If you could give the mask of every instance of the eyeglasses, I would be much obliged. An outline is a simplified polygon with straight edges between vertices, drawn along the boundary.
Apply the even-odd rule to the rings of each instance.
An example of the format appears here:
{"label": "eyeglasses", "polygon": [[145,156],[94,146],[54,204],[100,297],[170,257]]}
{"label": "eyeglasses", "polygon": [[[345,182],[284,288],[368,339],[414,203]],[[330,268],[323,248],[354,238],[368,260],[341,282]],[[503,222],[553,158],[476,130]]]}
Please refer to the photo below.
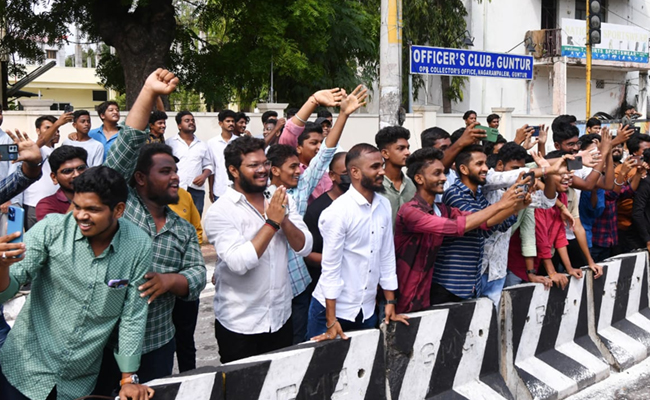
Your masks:
{"label": "eyeglasses", "polygon": [[248,168],[252,169],[257,172],[258,171],[263,168],[263,169],[267,169],[270,168],[271,164],[271,162],[272,161],[268,160],[262,163],[259,163],[244,165]]}
{"label": "eyeglasses", "polygon": [[72,174],[75,170],[80,173],[81,173],[88,169],[88,166],[86,165],[80,165],[74,168],[66,168],[59,171],[59,173],[64,175],[68,175]]}

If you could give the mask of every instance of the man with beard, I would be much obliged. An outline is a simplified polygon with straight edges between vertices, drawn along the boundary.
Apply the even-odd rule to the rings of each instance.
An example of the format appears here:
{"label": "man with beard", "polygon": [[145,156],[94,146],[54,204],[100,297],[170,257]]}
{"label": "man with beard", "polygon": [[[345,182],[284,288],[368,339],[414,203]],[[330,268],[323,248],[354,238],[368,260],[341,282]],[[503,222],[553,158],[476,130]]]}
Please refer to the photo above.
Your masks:
{"label": "man with beard", "polygon": [[[443,241],[436,259],[433,275],[431,291],[431,304],[436,304],[459,301],[470,298],[479,297],[483,294],[482,287],[482,263],[485,239],[495,231],[506,232],[516,221],[516,217],[512,216],[519,210],[512,208],[494,215],[489,224],[491,228],[487,230],[473,230],[458,238],[446,237]],[[477,212],[488,207],[489,203],[482,191],[481,186],[485,184],[488,171],[486,163],[486,156],[481,145],[471,145],[462,150],[456,158],[455,163],[459,179],[444,193],[442,201],[446,206],[458,208],[463,211]],[[525,194],[517,189],[517,194],[524,198]]]}
{"label": "man with beard", "polygon": [[209,176],[213,174],[213,165],[208,146],[195,135],[196,127],[196,123],[192,114],[188,111],[182,111],[177,114],[175,118],[178,125],[179,133],[165,142],[172,148],[174,156],[178,159],[178,175],[180,179],[180,186],[191,194],[193,201],[201,216],[203,212],[205,194],[204,185]]}
{"label": "man with beard", "polygon": [[59,189],[55,193],[40,200],[36,206],[35,212],[37,221],[41,221],[47,215],[51,213],[66,214],[71,208],[71,202],[74,194],[73,181],[81,174],[88,169],[87,162],[87,153],[84,148],[73,146],[61,146],[50,153],[48,161],[51,170],[49,178],[54,185],[58,185]]}
{"label": "man with beard", "polygon": [[224,149],[231,141],[240,137],[239,133],[236,129],[235,123],[236,113],[231,110],[221,110],[218,115],[218,119],[221,130],[221,134],[210,139],[207,143],[213,166],[213,174],[208,177],[208,188],[210,201],[214,203],[218,198],[224,194],[229,184],[229,180],[224,161]]}
{"label": "man with beard", "polygon": [[[175,346],[175,330],[172,318],[172,312],[176,301],[196,301],[206,284],[206,271],[195,228],[169,209],[168,205],[179,202],[178,192],[179,182],[177,162],[170,147],[162,144],[145,145],[148,135],[144,130],[147,126],[151,110],[158,96],[170,94],[177,87],[178,79],[169,71],[158,69],[148,77],[136,101],[128,114],[124,128],[113,146],[105,164],[115,169],[130,180],[129,194],[123,218],[134,223],[151,237],[153,242],[153,261],[151,269],[145,275],[146,282],[138,287],[142,297],[148,298],[149,308],[140,367],[138,374],[143,382],[172,374]],[[112,339],[105,348],[100,377],[95,394],[110,395],[115,383],[116,366],[110,355],[118,344]]]}
{"label": "man with beard", "polygon": [[430,146],[416,151],[407,160],[408,174],[417,187],[417,192],[412,200],[401,207],[397,217],[395,233],[395,244],[397,260],[397,274],[400,293],[397,306],[398,313],[419,311],[430,306],[430,292],[433,267],[440,246],[445,236],[462,236],[466,233],[478,228],[486,230],[496,222],[492,217],[500,214],[504,211],[513,209],[522,201],[515,192],[517,184],[505,192],[498,202],[474,213],[459,210],[434,201],[437,195],[444,193],[444,184],[446,179],[442,162],[443,155],[441,151]]}
{"label": "man with beard", "polygon": [[297,210],[296,205],[284,186],[279,186],[268,200],[265,195],[271,162],[266,158],[264,140],[246,136],[231,142],[225,149],[224,154],[228,175],[234,185],[209,208],[205,222],[205,229],[209,242],[214,245],[219,260],[215,268],[215,294],[214,298],[215,332],[222,364],[290,346],[293,341],[291,314],[293,296],[288,269],[288,245],[302,258],[311,252],[312,237]]}
{"label": "man with beard", "polygon": [[319,279],[321,272],[321,266],[323,243],[323,239],[318,226],[318,221],[322,212],[332,204],[332,202],[338,198],[348,190],[351,182],[345,166],[345,158],[348,152],[343,152],[335,154],[329,166],[329,176],[333,183],[332,189],[322,195],[308,206],[304,216],[304,220],[313,237],[313,244],[312,251],[304,260],[312,280],[307,290],[311,295]]}
{"label": "man with beard", "polygon": [[376,147],[363,143],[352,147],[346,156],[346,168],[351,180],[351,188],[338,198],[320,215],[319,226],[323,239],[322,273],[313,294],[309,311],[308,336],[317,341],[334,339],[338,336],[347,339],[343,331],[376,328],[378,321],[375,305],[378,284],[382,287],[387,303],[385,307],[385,322],[400,321],[408,325],[407,318],[395,312],[397,281],[390,202],[376,193],[384,192],[383,180],[384,172],[382,155]]}
{"label": "man with beard", "polygon": [[112,333],[120,348],[106,355],[119,365],[115,385],[122,379],[120,398],[147,400],[154,392],[131,378],[140,364],[148,304],[139,294],[138,286],[144,283],[143,277],[150,267],[152,258],[151,239],[134,224],[122,218],[128,193],[126,182],[120,174],[109,168],[101,166],[89,170],[77,179],[74,186],[73,212],[65,215],[52,215],[25,234],[25,244],[16,244],[16,250],[3,252],[0,267],[0,303],[8,300],[26,283],[32,283],[31,293],[0,353],[0,361],[4,367],[0,376],[0,398],[7,400],[72,398],[88,395],[93,388],[100,368],[102,350]]}
{"label": "man with beard", "polygon": [[624,147],[623,143],[620,143],[612,147],[612,154],[614,165],[615,168],[621,165],[621,161],[623,157]]}

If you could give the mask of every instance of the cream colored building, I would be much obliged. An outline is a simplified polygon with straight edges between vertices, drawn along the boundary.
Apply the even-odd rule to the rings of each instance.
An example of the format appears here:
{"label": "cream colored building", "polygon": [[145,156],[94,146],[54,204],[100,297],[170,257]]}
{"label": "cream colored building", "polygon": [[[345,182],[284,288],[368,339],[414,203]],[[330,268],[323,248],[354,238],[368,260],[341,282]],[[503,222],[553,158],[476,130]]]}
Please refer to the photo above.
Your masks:
{"label": "cream colored building", "polygon": [[[81,68],[56,66],[51,69],[30,83],[21,90],[38,94],[40,99],[45,100],[52,100],[52,104],[56,105],[56,109],[63,110],[66,104],[72,104],[75,109],[83,109],[94,110],[95,106],[115,96],[102,86],[94,68]],[[27,66],[28,73],[37,68],[36,66]],[[18,101],[37,98],[36,97],[26,98],[19,98]]]}

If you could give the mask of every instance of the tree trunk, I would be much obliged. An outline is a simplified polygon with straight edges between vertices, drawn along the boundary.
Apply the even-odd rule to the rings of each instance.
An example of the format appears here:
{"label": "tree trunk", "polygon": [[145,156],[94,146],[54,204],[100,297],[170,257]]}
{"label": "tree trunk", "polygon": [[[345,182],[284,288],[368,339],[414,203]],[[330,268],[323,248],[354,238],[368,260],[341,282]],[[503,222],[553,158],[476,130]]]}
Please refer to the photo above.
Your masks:
{"label": "tree trunk", "polygon": [[93,2],[92,14],[94,23],[94,30],[107,45],[114,47],[124,70],[127,109],[131,108],[147,76],[156,69],[165,66],[174,37],[176,24],[174,7],[171,0],[161,0],[141,2],[134,12],[129,12],[130,2],[123,2],[119,0]]}
{"label": "tree trunk", "polygon": [[451,76],[441,76],[441,87],[443,107],[443,113],[452,113],[452,104],[449,98],[448,93],[450,89],[451,81]]}

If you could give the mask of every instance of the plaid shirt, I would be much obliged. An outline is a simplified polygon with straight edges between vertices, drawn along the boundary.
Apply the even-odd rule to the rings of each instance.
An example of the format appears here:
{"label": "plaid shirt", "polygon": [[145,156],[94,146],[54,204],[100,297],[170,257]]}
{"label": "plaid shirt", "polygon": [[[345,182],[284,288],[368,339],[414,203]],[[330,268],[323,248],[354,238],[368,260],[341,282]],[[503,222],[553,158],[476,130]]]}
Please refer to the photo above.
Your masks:
{"label": "plaid shirt", "polygon": [[634,190],[627,184],[621,187],[621,192],[618,194],[612,190],[605,191],[605,207],[603,213],[594,222],[592,229],[592,245],[608,248],[618,244],[618,231],[617,208],[617,203],[619,199],[633,198]]}
{"label": "plaid shirt", "polygon": [[[189,289],[188,295],[180,300],[196,300],[206,285],[206,271],[195,228],[166,207],[167,222],[159,232],[156,228],[154,220],[140,197],[134,189],[129,188],[129,195],[126,205],[124,217],[149,234],[153,241],[153,260],[152,271],[160,273],[177,273],[187,278]],[[149,307],[146,330],[142,353],[146,354],[163,346],[173,339],[175,331],[171,316],[177,296],[167,292],[155,300]],[[140,149],[148,137],[147,133],[125,126],[112,148],[105,164],[123,174],[129,180],[133,173]],[[112,340],[111,345],[115,344]]]}
{"label": "plaid shirt", "polygon": [[[327,172],[330,163],[336,151],[336,148],[329,148],[323,143],[319,151],[300,177],[298,186],[287,190],[287,193],[291,195],[296,204],[298,212],[302,217],[305,214],[310,196],[322,178]],[[289,260],[288,266],[293,296],[295,297],[304,291],[311,282],[311,277],[302,256],[297,255],[295,251],[287,243]]]}
{"label": "plaid shirt", "polygon": [[21,193],[33,183],[40,179],[40,175],[38,179],[32,179],[25,176],[20,165],[19,165],[15,172],[8,176],[0,182],[0,204],[11,200],[15,196]]}

